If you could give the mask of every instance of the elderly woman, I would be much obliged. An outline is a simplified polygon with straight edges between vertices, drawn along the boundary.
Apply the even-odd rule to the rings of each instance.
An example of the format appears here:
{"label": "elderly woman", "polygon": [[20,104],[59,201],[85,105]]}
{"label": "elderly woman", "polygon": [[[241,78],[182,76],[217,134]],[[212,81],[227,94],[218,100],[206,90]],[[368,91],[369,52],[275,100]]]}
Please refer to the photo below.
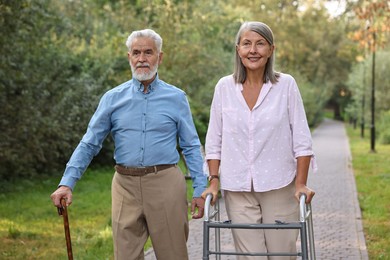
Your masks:
{"label": "elderly woman", "polygon": [[[292,76],[274,71],[274,43],[272,30],[265,24],[260,22],[244,22],[240,28],[236,37],[234,73],[220,79],[216,86],[211,107],[209,127],[206,138],[206,166],[209,171],[209,188],[202,194],[203,198],[208,193],[213,193],[213,205],[217,197],[219,182],[225,201],[228,217],[235,223],[273,223],[277,220],[289,222],[298,220],[299,214],[298,196],[302,193],[306,194],[308,204],[314,195],[314,191],[306,186],[310,162],[314,158],[311,135],[308,125],[302,100],[297,84]],[[232,229],[236,252],[287,252],[296,253],[297,230],[261,230]],[[252,257],[249,259],[287,259],[280,257]]]}

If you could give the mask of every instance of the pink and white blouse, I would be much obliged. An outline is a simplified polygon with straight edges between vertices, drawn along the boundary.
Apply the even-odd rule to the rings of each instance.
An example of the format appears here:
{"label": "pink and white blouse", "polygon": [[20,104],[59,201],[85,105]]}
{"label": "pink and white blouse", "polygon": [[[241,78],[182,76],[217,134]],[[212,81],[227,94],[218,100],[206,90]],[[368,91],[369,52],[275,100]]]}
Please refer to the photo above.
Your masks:
{"label": "pink and white blouse", "polygon": [[273,84],[270,82],[264,83],[255,106],[250,110],[242,94],[243,85],[235,82],[232,75],[221,78],[216,85],[210,113],[210,120],[206,138],[205,152],[206,152],[205,160],[214,159],[220,160],[220,182],[222,190],[237,191],[251,191],[251,182],[255,192],[263,192],[281,188],[288,185],[294,178],[296,174],[296,158],[302,156],[314,156],[311,135],[308,125],[303,103],[297,84],[292,76],[281,73],[277,83]]}

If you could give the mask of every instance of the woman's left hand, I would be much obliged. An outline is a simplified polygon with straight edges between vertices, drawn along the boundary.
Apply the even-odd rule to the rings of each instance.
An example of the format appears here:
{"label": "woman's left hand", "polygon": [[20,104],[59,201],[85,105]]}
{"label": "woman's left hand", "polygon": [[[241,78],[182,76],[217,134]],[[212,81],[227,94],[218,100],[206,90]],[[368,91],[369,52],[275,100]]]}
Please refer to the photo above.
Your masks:
{"label": "woman's left hand", "polygon": [[213,196],[210,204],[211,204],[211,206],[215,205],[216,202],[218,198],[219,186],[218,179],[214,179],[210,184],[210,186],[202,193],[201,197],[206,200],[207,194],[211,193],[212,195]]}
{"label": "woman's left hand", "polygon": [[311,202],[312,199],[315,194],[315,191],[311,189],[305,185],[301,184],[303,185],[296,185],[296,189],[295,196],[298,201],[299,201],[301,193],[306,195],[306,202],[307,204]]}

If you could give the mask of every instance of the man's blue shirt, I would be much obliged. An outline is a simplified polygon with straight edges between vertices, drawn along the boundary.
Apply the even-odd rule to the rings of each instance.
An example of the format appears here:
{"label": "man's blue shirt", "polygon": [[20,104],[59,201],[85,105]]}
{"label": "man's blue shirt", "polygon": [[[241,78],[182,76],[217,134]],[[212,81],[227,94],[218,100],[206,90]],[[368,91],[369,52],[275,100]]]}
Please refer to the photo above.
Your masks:
{"label": "man's blue shirt", "polygon": [[117,164],[136,167],[151,166],[163,164],[174,164],[178,163],[180,156],[177,150],[177,139],[182,150],[193,181],[194,192],[193,197],[200,197],[206,186],[207,181],[202,169],[203,161],[200,148],[200,142],[195,128],[186,94],[181,90],[159,79],[158,75],[148,88],[148,93],[143,92],[144,87],[138,80],[133,79],[120,85],[104,94],[100,101],[99,105],[91,119],[85,134],[69,160],[62,179],[59,185],[66,185],[73,189],[76,183],[81,177],[93,158],[98,154],[107,135],[111,132],[115,145],[114,158]]}

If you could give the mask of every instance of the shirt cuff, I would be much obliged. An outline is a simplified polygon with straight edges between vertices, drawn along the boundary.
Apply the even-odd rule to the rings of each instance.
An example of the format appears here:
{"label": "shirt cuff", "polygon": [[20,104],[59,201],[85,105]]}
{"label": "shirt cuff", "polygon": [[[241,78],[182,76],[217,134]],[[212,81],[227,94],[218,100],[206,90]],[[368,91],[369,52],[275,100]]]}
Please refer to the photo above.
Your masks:
{"label": "shirt cuff", "polygon": [[66,186],[70,187],[73,192],[73,190],[76,184],[77,180],[76,178],[68,177],[62,177],[62,178],[58,186]]}
{"label": "shirt cuff", "polygon": [[193,198],[201,197],[202,194],[206,188],[207,187],[196,187],[194,190],[193,194]]}

